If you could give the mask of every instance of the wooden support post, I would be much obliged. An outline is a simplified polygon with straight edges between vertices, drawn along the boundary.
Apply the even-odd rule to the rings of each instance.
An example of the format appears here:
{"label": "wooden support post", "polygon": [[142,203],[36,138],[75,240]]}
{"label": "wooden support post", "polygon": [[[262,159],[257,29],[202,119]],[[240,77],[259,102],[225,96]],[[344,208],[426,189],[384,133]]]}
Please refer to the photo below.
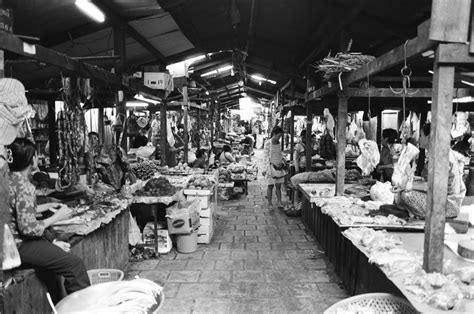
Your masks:
{"label": "wooden support post", "polygon": [[189,133],[188,126],[188,87],[184,85],[183,90],[183,105],[184,125],[184,141],[185,145],[184,150],[184,163],[188,163],[188,154],[189,136],[188,131]]}
{"label": "wooden support post", "polygon": [[295,146],[294,139],[295,135],[294,120],[294,112],[292,109],[291,113],[290,124],[290,161],[293,161],[294,155],[294,150]]}
{"label": "wooden support post", "polygon": [[49,99],[48,100],[48,118],[49,140],[49,148],[50,164],[52,165],[56,163],[58,154],[58,142],[56,130],[55,111],[55,98],[51,98]]}
{"label": "wooden support post", "polygon": [[[4,245],[4,226],[8,223],[9,219],[9,212],[10,212],[8,204],[9,204],[8,200],[9,196],[8,187],[8,172],[9,170],[7,162],[4,159],[0,158],[0,263],[3,263],[4,257],[5,255],[3,249]],[[0,49],[0,79],[4,77],[4,51]],[[3,292],[0,302],[0,312],[4,311]],[[2,269],[0,269],[0,281],[4,284],[4,274]],[[0,147],[0,154],[6,157],[6,153],[4,147]],[[0,8],[3,8],[3,0],[0,0]]]}
{"label": "wooden support post", "polygon": [[433,83],[432,114],[432,123],[430,137],[428,180],[427,211],[426,216],[423,265],[426,272],[441,272],[443,267],[444,236],[445,226],[445,217],[447,201],[449,164],[450,135],[450,131],[452,116],[452,109],[454,74],[455,70],[453,65],[440,65],[436,60],[434,68]]}
{"label": "wooden support post", "polygon": [[[294,117],[294,110],[291,110],[290,125],[290,149],[291,153],[290,156],[290,160],[293,161],[294,155],[295,144],[294,141],[295,133],[294,122],[295,124]],[[295,85],[293,81],[291,81],[291,93],[293,100],[295,97]]]}
{"label": "wooden support post", "polygon": [[162,166],[167,165],[167,160],[166,156],[168,155],[168,151],[167,130],[167,125],[166,104],[164,101],[160,106],[160,146],[161,160],[161,164]]}
{"label": "wooden support post", "polygon": [[312,120],[313,118],[311,109],[309,104],[307,102],[306,107],[306,117],[307,121],[306,126],[306,147],[305,151],[306,163],[306,171],[311,171],[311,148],[310,150],[311,145],[312,125]]}
{"label": "wooden support post", "polygon": [[382,110],[380,110],[377,115],[377,126],[376,141],[379,145],[381,143],[382,137]]}
{"label": "wooden support post", "polygon": [[216,106],[214,99],[215,98],[211,98],[209,105],[210,114],[209,112],[210,118],[210,145],[211,151],[213,150],[214,146],[213,142],[214,142],[215,125],[216,109],[217,109]]}
{"label": "wooden support post", "polygon": [[104,108],[100,107],[99,109],[98,107],[98,132],[101,143],[104,143]]}
{"label": "wooden support post", "polygon": [[338,109],[337,132],[337,147],[336,152],[337,156],[336,163],[336,195],[340,196],[344,194],[345,165],[345,159],[346,137],[346,130],[348,107],[348,98],[340,92],[338,95]]}
{"label": "wooden support post", "polygon": [[[125,40],[126,36],[124,25],[117,24],[113,26],[114,55],[118,55],[121,57],[115,63],[114,67],[115,73],[118,77],[122,77],[123,72],[126,60],[126,44]],[[121,95],[121,99],[117,95],[117,114],[122,120],[123,123],[127,117],[126,108],[126,100],[123,91],[119,89],[119,95]],[[126,149],[127,143],[125,135],[121,143],[117,144],[125,149]],[[118,141],[120,137],[120,133],[116,134]],[[126,134],[126,130],[123,130],[124,134]]]}

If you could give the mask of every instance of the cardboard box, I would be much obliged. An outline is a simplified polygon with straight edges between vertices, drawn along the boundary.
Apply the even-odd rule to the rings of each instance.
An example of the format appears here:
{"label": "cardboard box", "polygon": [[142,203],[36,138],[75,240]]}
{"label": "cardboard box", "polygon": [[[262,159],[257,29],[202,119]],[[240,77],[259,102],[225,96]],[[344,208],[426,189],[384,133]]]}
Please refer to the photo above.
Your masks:
{"label": "cardboard box", "polygon": [[173,81],[170,75],[166,73],[160,72],[144,72],[144,85],[153,89],[157,89],[161,90],[172,91],[173,89]]}
{"label": "cardboard box", "polygon": [[195,200],[187,203],[185,207],[180,208],[179,203],[167,209],[167,218],[168,230],[169,234],[186,234],[190,233],[198,227],[200,219],[199,214],[199,201]]}
{"label": "cardboard box", "polygon": [[211,203],[210,206],[203,208],[201,206],[200,213],[200,217],[203,218],[208,218],[215,214],[215,203]]}
{"label": "cardboard box", "polygon": [[201,196],[195,195],[187,195],[187,200],[191,201],[192,200],[199,200],[200,204],[200,209],[205,209],[209,207],[212,203],[212,195],[205,195]]}
{"label": "cardboard box", "polygon": [[201,225],[198,230],[198,235],[200,234],[204,235],[208,234],[212,234],[214,230],[214,229],[213,225]]}
{"label": "cardboard box", "polygon": [[198,244],[207,244],[211,243],[213,235],[213,231],[212,233],[206,234],[199,234],[198,232]]}

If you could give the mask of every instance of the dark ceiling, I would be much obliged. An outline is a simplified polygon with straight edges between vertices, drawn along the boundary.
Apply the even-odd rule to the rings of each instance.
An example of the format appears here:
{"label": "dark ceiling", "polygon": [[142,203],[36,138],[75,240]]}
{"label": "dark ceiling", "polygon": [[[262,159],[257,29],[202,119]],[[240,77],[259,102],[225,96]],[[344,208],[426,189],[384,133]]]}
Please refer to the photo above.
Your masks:
{"label": "dark ceiling", "polygon": [[[4,0],[14,11],[14,34],[38,37],[40,44],[71,56],[92,56],[111,55],[113,48],[112,24],[117,21],[127,26],[126,52],[127,70],[131,73],[144,65],[157,64],[168,64],[201,54],[211,54],[205,59],[193,64],[191,76],[203,90],[207,89],[225,105],[235,104],[244,92],[256,98],[271,99],[291,79],[293,88],[287,88],[285,97],[302,97],[305,90],[307,75],[318,77],[309,65],[327,56],[346,49],[350,39],[352,39],[351,51],[377,56],[416,36],[417,26],[430,17],[431,0],[199,0],[93,0],[106,14],[106,23],[99,24],[92,21],[75,7],[74,0]],[[31,86],[43,87],[50,78],[59,74],[58,70],[45,65],[28,63],[9,63],[7,59],[6,74],[17,77]],[[234,70],[201,78],[202,74],[226,65],[233,65]],[[251,75],[257,75],[277,83],[262,82],[253,79]],[[112,62],[95,63],[106,68],[112,68]]]}

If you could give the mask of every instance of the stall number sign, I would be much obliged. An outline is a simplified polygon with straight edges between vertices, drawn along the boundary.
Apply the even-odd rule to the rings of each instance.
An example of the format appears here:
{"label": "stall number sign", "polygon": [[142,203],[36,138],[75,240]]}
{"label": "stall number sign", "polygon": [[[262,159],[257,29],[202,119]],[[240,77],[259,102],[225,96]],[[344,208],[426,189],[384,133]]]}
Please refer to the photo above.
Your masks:
{"label": "stall number sign", "polygon": [[151,88],[156,89],[171,91],[173,90],[173,81],[170,75],[166,73],[156,72],[145,72],[144,75],[144,85]]}
{"label": "stall number sign", "polygon": [[4,9],[0,8],[0,30],[11,33],[12,31],[13,33],[13,28],[12,11],[9,9]]}

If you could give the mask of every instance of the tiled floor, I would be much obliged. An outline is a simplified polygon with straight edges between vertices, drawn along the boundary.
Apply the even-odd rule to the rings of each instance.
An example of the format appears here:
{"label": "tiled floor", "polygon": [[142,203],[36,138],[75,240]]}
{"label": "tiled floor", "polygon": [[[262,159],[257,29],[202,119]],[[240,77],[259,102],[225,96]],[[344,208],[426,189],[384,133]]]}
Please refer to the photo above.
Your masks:
{"label": "tiled floor", "polygon": [[[129,264],[126,273],[128,278],[138,275],[155,281],[164,285],[165,301],[162,309],[162,313],[247,313],[251,312],[264,313],[306,312],[311,313],[321,313],[332,304],[347,297],[346,292],[337,285],[338,279],[327,264],[323,253],[319,251],[314,239],[305,229],[299,218],[290,218],[277,210],[273,212],[269,211],[265,197],[266,189],[264,178],[249,183],[249,194],[237,200],[219,202],[217,225],[212,243],[207,245],[199,245],[197,251],[191,254],[180,254],[173,251],[157,260],[148,260]],[[261,160],[262,152],[257,150],[255,160]]]}

